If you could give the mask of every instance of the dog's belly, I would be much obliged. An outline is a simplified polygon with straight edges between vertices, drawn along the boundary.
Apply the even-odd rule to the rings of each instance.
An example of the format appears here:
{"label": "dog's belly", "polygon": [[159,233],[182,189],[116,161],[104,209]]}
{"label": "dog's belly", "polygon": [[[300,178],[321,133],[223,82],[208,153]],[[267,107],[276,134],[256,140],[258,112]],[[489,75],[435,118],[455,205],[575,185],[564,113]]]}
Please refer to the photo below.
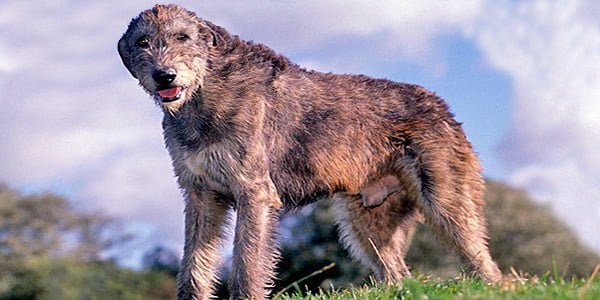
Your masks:
{"label": "dog's belly", "polygon": [[282,202],[287,210],[288,209],[299,208],[318,201],[325,199],[330,198],[334,193],[325,190],[321,190],[305,194],[293,194],[288,191],[278,191]]}
{"label": "dog's belly", "polygon": [[[283,202],[289,206],[303,206],[340,192],[351,195],[360,195],[363,185],[381,176],[378,173],[385,160],[385,154],[369,156],[364,153],[375,152],[371,149],[359,148],[356,144],[351,146],[332,143],[326,147],[319,147],[310,145],[306,145],[307,151],[299,153],[290,152],[294,155],[288,155],[273,161],[270,170],[271,176]],[[369,190],[368,194],[375,194]]]}

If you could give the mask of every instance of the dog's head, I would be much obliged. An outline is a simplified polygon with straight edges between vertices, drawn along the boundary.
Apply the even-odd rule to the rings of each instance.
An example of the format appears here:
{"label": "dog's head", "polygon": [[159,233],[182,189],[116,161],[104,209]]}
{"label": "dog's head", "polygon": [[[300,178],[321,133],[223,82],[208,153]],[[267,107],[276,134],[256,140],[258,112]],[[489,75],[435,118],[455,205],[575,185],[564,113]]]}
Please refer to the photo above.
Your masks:
{"label": "dog's head", "polygon": [[198,18],[195,14],[175,5],[158,5],[153,8],[145,11],[131,21],[127,30],[118,43],[118,51],[124,64],[133,76],[138,79],[140,84],[166,111],[175,112],[202,87],[208,59],[211,51],[216,44],[214,33],[205,21]]}

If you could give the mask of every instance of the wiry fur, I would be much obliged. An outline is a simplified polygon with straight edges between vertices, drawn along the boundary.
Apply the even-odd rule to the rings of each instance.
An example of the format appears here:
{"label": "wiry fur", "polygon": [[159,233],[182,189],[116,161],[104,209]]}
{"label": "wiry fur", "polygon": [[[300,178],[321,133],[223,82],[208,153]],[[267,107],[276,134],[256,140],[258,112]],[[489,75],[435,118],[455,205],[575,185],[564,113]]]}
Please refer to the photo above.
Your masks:
{"label": "wiry fur", "polygon": [[[459,124],[454,119],[443,100],[419,86],[360,76],[331,74],[305,70],[263,45],[245,41],[177,6],[155,6],[133,20],[119,43],[119,52],[125,65],[165,111],[163,123],[165,142],[172,158],[175,173],[186,197],[185,246],[182,268],[178,276],[178,299],[206,299],[211,295],[219,262],[218,249],[229,210],[236,209],[238,213],[235,231],[233,266],[229,281],[232,297],[266,297],[271,286],[278,254],[274,239],[276,221],[280,212],[301,206],[323,198],[332,198],[342,238],[354,257],[371,267],[378,278],[395,281],[410,273],[403,260],[415,222],[421,215],[487,280],[498,280],[502,276],[489,254],[483,212],[483,185],[478,161]],[[187,87],[177,101],[163,102],[156,95],[158,88],[150,75],[157,69],[171,69],[178,74],[172,85]],[[140,37],[146,37],[149,44],[142,48],[135,44]],[[375,191],[378,186],[389,190],[382,196]],[[183,32],[189,39],[179,39]]]}

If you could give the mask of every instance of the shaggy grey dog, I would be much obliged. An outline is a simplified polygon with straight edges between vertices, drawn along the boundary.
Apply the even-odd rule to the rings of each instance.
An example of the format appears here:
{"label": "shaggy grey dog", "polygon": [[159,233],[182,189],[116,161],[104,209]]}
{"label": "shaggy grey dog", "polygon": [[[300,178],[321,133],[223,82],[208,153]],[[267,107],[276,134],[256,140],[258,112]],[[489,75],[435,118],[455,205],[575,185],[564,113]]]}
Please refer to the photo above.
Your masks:
{"label": "shaggy grey dog", "polygon": [[422,217],[465,258],[471,267],[489,281],[500,280],[501,274],[488,251],[482,198],[484,186],[478,161],[459,124],[454,119],[443,100],[419,86],[360,76],[327,74],[303,69],[265,46],[245,41],[177,6],[155,6],[132,20],[118,44],[118,50],[126,67],[165,112],[163,122],[165,140],[179,184],[185,193],[185,245],[182,266],[177,279],[177,294],[180,299],[208,299],[213,291],[220,262],[219,252],[230,210],[237,210],[232,269],[228,280],[232,298],[265,298],[272,286],[278,254],[274,238],[276,221],[281,213],[321,199],[332,200],[343,243],[354,257],[372,269],[376,277],[382,280],[397,281],[410,274],[404,260],[415,222]]}

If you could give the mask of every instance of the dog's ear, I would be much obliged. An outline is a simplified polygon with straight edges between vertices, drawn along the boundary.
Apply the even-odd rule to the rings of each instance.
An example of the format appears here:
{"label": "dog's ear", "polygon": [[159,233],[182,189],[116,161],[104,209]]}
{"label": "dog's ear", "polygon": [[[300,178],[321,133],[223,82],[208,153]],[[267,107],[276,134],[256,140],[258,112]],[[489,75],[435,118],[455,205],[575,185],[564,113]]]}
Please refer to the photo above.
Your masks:
{"label": "dog's ear", "polygon": [[133,77],[137,79],[136,75],[134,73],[131,68],[131,64],[130,51],[128,51],[129,46],[127,40],[127,31],[120,39],[118,42],[117,49],[120,57],[124,65],[128,70]]}
{"label": "dog's ear", "polygon": [[201,20],[199,28],[201,34],[209,44],[210,46],[215,47],[219,47],[223,48],[226,44],[226,40],[224,36],[223,29],[215,25],[208,21]]}
{"label": "dog's ear", "polygon": [[137,22],[138,18],[132,19],[127,28],[127,30],[119,40],[117,44],[117,50],[121,59],[121,60],[129,72],[133,77],[137,79],[137,78],[131,69],[131,45],[129,45],[128,40],[131,30],[135,22]]}
{"label": "dog's ear", "polygon": [[124,66],[126,67],[129,72],[134,77],[136,76],[131,72],[131,68],[129,66],[129,59],[127,59],[127,42],[125,39],[125,35],[124,35],[119,39],[119,43],[117,45],[117,51],[118,51]]}

